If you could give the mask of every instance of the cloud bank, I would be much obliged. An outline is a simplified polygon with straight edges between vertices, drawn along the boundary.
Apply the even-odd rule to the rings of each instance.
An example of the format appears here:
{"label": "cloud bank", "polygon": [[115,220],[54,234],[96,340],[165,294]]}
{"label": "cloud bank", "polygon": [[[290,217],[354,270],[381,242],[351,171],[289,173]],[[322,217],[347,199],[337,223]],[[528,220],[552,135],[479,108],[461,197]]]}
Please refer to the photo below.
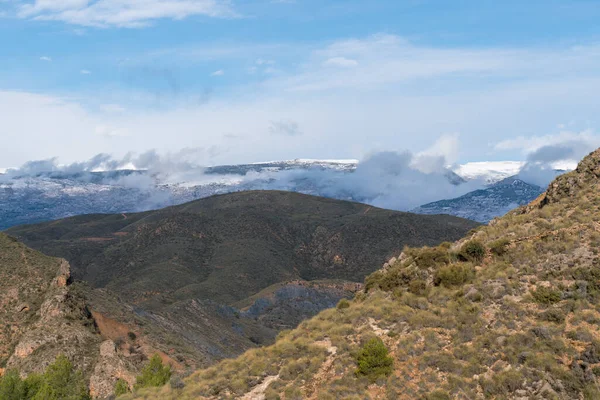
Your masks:
{"label": "cloud bank", "polygon": [[32,2],[24,2],[18,6],[17,16],[21,18],[50,21],[60,21],[75,25],[95,27],[116,27],[137,28],[147,26],[154,20],[163,19],[170,19],[179,20],[191,16],[199,15],[211,17],[232,17],[236,15],[229,0],[147,0],[143,1],[135,0],[36,0]]}

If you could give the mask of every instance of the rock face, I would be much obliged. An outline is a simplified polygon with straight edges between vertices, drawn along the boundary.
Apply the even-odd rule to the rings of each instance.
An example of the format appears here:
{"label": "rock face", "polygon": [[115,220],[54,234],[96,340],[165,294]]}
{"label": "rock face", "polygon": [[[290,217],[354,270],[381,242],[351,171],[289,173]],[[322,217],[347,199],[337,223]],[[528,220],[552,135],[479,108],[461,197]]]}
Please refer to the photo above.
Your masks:
{"label": "rock face", "polygon": [[66,260],[51,258],[30,249],[0,232],[0,323],[5,328],[0,330],[0,362],[4,367],[0,374],[6,369],[16,369],[25,376],[31,373],[41,373],[60,355],[66,355],[77,369],[81,371],[93,386],[92,394],[96,397],[103,398],[111,395],[117,378],[122,378],[132,383],[141,362],[127,362],[126,358],[115,349],[114,343],[103,340],[87,307],[83,298],[69,286],[70,266]]}
{"label": "rock face", "polygon": [[107,397],[113,393],[115,384],[118,379],[122,379],[126,381],[132,389],[135,382],[135,376],[132,372],[132,366],[127,366],[126,362],[118,355],[115,343],[111,340],[106,340],[100,344],[99,356],[90,379],[89,388],[90,386],[90,394],[94,397],[102,398]]}
{"label": "rock face", "polygon": [[572,198],[578,196],[576,195],[591,184],[597,186],[600,175],[600,148],[586,156],[578,165],[576,170],[558,177],[555,181],[551,183],[543,198],[540,203],[541,208],[545,205],[555,203],[565,198]]}

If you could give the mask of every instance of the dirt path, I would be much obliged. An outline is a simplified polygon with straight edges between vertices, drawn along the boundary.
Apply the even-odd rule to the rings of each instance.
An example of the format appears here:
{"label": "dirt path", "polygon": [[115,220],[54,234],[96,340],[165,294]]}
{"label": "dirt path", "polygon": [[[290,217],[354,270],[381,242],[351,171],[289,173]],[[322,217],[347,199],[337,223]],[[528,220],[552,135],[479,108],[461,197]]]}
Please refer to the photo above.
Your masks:
{"label": "dirt path", "polygon": [[253,388],[253,390],[249,392],[239,399],[243,400],[265,400],[265,392],[269,385],[273,382],[279,379],[279,375],[275,376],[269,376],[264,379],[262,383]]}
{"label": "dirt path", "polygon": [[327,338],[324,341],[315,342],[315,346],[316,345],[327,348],[329,354],[327,358],[323,363],[318,372],[314,375],[314,379],[310,383],[305,389],[307,394],[307,400],[312,400],[317,398],[318,388],[332,376],[334,372],[333,369],[333,365],[337,351],[337,347],[332,345],[331,339]]}

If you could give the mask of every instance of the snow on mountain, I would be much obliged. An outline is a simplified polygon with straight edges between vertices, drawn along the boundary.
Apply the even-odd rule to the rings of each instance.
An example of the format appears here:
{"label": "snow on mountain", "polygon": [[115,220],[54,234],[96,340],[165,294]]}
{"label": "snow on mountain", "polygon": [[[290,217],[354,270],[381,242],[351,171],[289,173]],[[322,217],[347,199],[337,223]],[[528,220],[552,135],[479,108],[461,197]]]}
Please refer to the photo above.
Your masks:
{"label": "snow on mountain", "polygon": [[498,162],[472,162],[460,165],[454,168],[453,171],[464,179],[467,180],[482,180],[489,184],[493,184],[511,176],[517,175],[526,162],[519,161],[502,161]]}
{"label": "snow on mountain", "polygon": [[[297,159],[292,160],[233,165],[223,165],[173,172],[127,169],[108,171],[82,171],[56,170],[34,173],[11,170],[0,176],[0,230],[16,225],[56,219],[79,214],[130,212],[160,208],[218,194],[236,191],[278,189],[367,203],[386,208],[406,210],[426,202],[412,211],[427,214],[445,213],[485,222],[535,198],[543,189],[518,179],[506,178],[516,175],[523,166],[523,162],[477,162],[464,164],[434,177],[410,170],[401,164],[395,164],[396,159],[386,160],[381,164],[359,165],[358,160],[329,160]],[[569,170],[570,164],[556,165]]]}

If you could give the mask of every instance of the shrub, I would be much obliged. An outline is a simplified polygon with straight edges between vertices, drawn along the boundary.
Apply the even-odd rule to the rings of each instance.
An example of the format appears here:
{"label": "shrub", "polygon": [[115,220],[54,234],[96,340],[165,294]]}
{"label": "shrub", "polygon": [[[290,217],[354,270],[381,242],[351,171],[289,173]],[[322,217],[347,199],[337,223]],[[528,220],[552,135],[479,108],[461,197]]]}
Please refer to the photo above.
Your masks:
{"label": "shrub", "polygon": [[372,382],[375,382],[378,378],[390,375],[393,369],[393,359],[389,356],[389,352],[382,340],[379,338],[372,338],[364,344],[357,354],[356,359],[358,368],[355,374],[365,376]]}
{"label": "shrub", "polygon": [[552,304],[561,301],[561,293],[558,291],[548,287],[540,286],[535,291],[531,291],[534,301],[540,304]]}
{"label": "shrub", "polygon": [[418,296],[423,296],[427,294],[427,284],[424,280],[417,279],[412,281],[409,284],[408,291]]}
{"label": "shrub", "polygon": [[424,397],[424,400],[451,400],[451,399],[450,395],[446,392],[442,390],[435,390],[435,391],[428,394]]}
{"label": "shrub", "polygon": [[34,400],[86,400],[91,399],[85,380],[81,372],[75,370],[72,364],[65,355],[60,355],[53,364],[49,365],[43,375],[37,393],[31,398]]}
{"label": "shrub", "polygon": [[17,370],[8,370],[0,379],[0,399],[7,400],[17,400],[26,399],[26,388],[25,384],[21,379]]}
{"label": "shrub", "polygon": [[128,336],[130,340],[135,341],[137,337],[137,335],[133,332],[129,331],[131,332],[128,332]]}
{"label": "shrub", "polygon": [[418,266],[423,269],[432,268],[440,264],[448,264],[450,261],[448,252],[448,248],[436,247],[431,248],[425,247],[415,252],[413,256]]}
{"label": "shrub", "polygon": [[412,280],[417,278],[415,273],[399,267],[395,267],[385,271],[377,271],[367,277],[365,281],[365,291],[368,292],[372,289],[378,288],[384,291],[391,291],[396,288],[401,287],[406,287]]}
{"label": "shrub", "polygon": [[564,322],[566,317],[565,312],[560,309],[552,308],[542,312],[539,316],[541,320],[543,320],[551,322],[559,323],[559,324]]}
{"label": "shrub", "polygon": [[337,309],[345,309],[350,307],[350,302],[346,299],[344,298],[340,300],[337,305]]}
{"label": "shrub", "polygon": [[169,380],[172,373],[170,365],[164,365],[159,355],[155,354],[146,366],[142,369],[142,373],[136,379],[136,383],[133,387],[136,389],[148,387],[159,387],[165,385]]}
{"label": "shrub", "polygon": [[474,276],[474,270],[470,264],[453,264],[448,266],[440,268],[436,273],[434,280],[434,285],[438,286],[442,285],[446,287],[458,286],[463,284],[471,280]]}
{"label": "shrub", "polygon": [[475,261],[479,262],[485,257],[486,251],[485,246],[480,241],[476,240],[471,240],[463,245],[459,254],[459,257],[465,261]]}
{"label": "shrub", "polygon": [[507,247],[510,242],[508,239],[499,239],[494,241],[489,245],[489,246],[492,253],[498,256],[501,256],[505,254],[507,250]]}
{"label": "shrub", "polygon": [[114,391],[115,396],[120,396],[126,394],[130,391],[128,383],[124,380],[122,379],[118,379],[115,384]]}

